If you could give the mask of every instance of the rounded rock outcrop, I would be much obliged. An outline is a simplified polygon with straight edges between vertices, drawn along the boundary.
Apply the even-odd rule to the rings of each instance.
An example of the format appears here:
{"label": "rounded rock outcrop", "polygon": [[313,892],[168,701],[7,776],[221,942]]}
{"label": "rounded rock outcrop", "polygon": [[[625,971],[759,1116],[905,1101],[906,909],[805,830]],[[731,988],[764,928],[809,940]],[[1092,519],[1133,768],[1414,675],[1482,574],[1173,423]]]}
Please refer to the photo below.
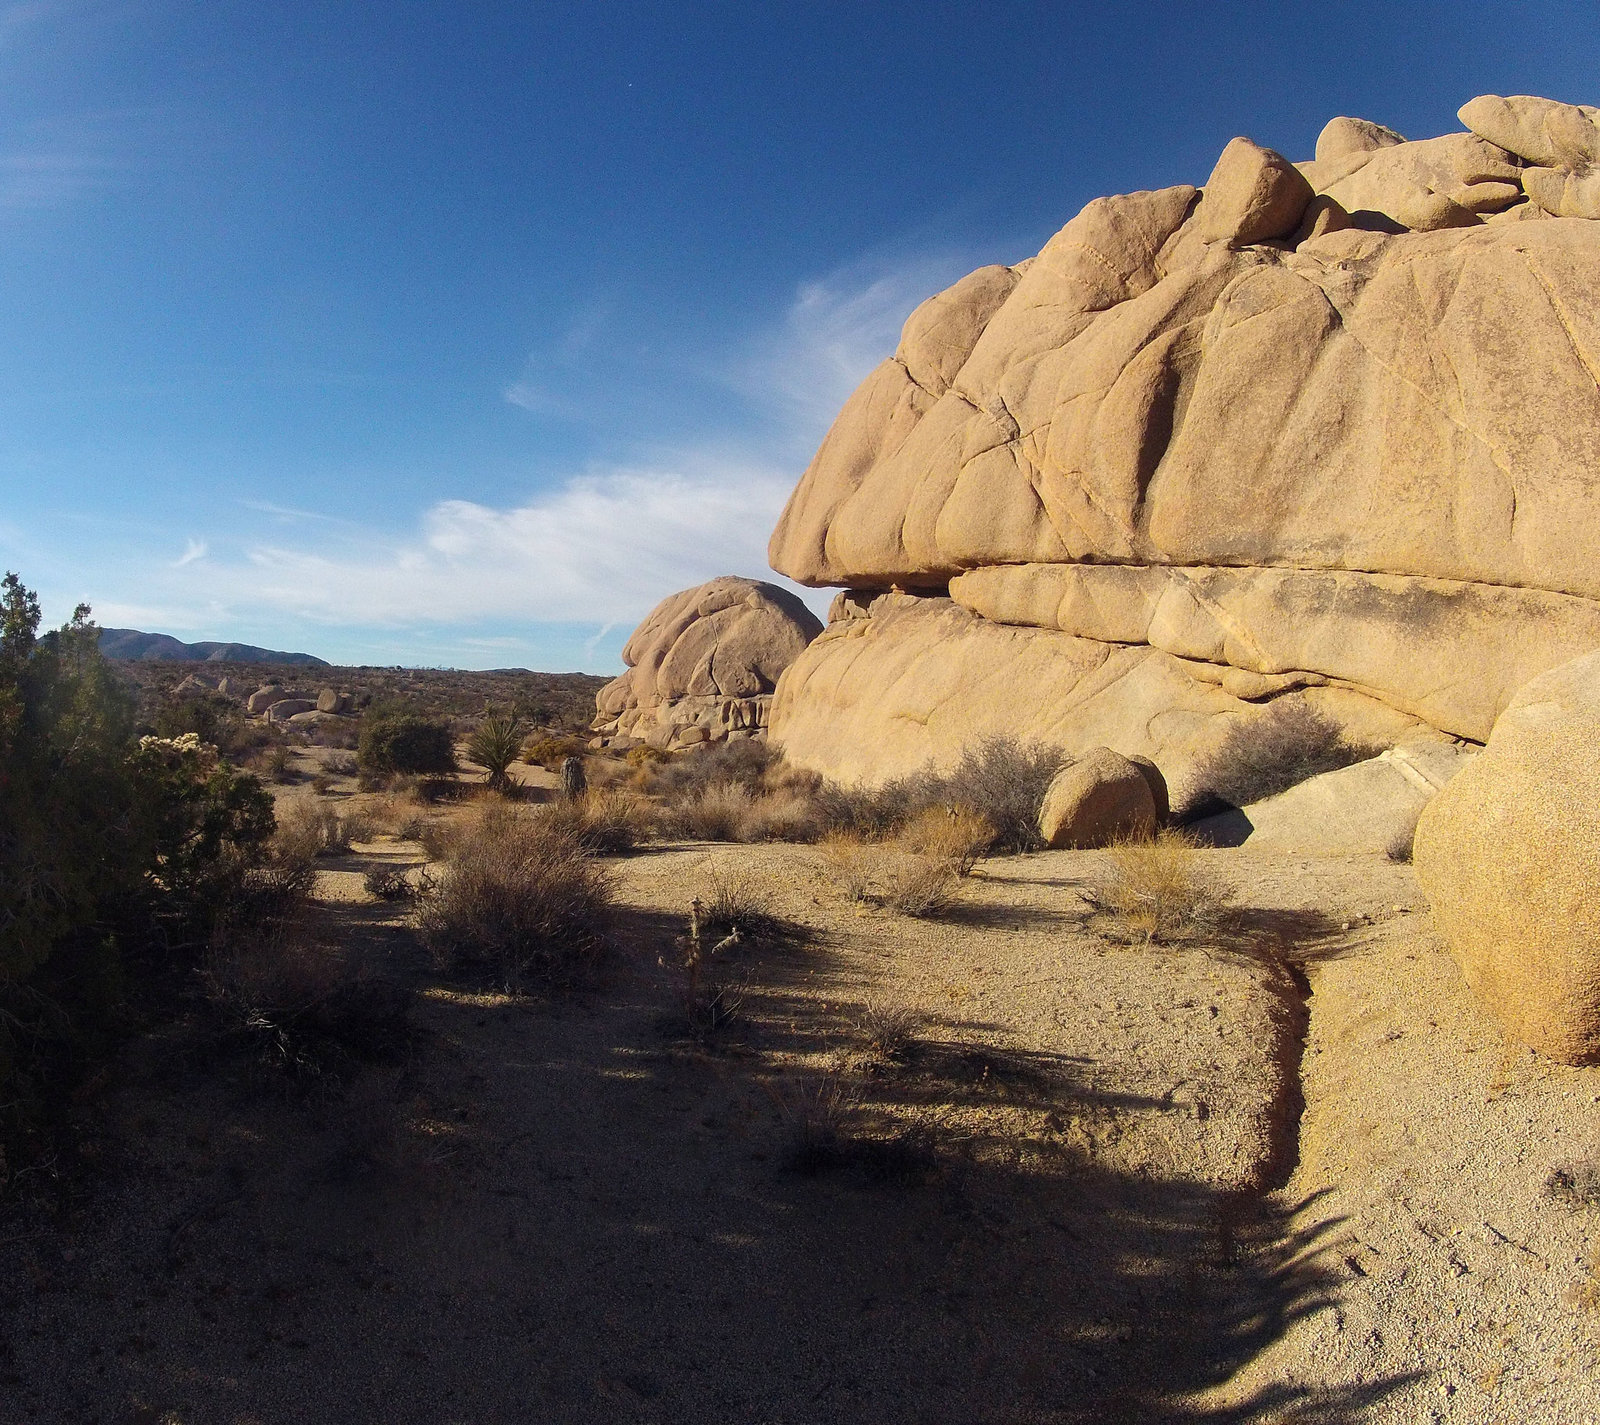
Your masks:
{"label": "rounded rock outcrop", "polygon": [[1590,654],[1537,677],[1518,693],[1498,722],[1485,749],[1432,799],[1418,822],[1413,857],[1417,875],[1466,982],[1515,1039],[1562,1063],[1600,1062],[1600,738],[1600,654]]}
{"label": "rounded rock outcrop", "polygon": [[663,599],[634,632],[622,651],[627,670],[599,691],[594,731],[601,746],[628,747],[641,742],[664,749],[765,733],[771,696],[779,677],[818,634],[823,626],[797,597],[771,583],[726,575]]}
{"label": "rounded rock outcrop", "polygon": [[1172,780],[1179,812],[1199,793],[1186,774],[1228,727],[1280,695],[1305,699],[1389,745],[1417,726],[1482,743],[1521,685],[1600,644],[1600,285],[1600,109],[1486,95],[1461,109],[1467,131],[1412,141],[1374,121],[1342,116],[1325,127],[1314,157],[1297,163],[1245,138],[1230,142],[1205,184],[1095,198],[1028,260],[982,269],[917,308],[896,351],[851,395],[791,497],[768,546],[772,566],[800,583],[849,588],[848,612],[798,658],[773,703],[773,737],[795,762],[841,780],[878,783],[929,761],[951,763],[974,736],[1042,738],[1076,756],[1102,744],[1152,757]]}

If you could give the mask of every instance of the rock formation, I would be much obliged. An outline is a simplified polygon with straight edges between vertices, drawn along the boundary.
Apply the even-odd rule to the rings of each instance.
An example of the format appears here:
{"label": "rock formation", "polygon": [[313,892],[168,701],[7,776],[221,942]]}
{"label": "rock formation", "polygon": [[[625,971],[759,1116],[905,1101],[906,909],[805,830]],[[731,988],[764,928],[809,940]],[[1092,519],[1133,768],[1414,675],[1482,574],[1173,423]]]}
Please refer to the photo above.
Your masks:
{"label": "rock formation", "polygon": [[636,629],[622,651],[627,670],[597,693],[596,745],[624,749],[642,742],[665,749],[764,733],[773,689],[782,673],[821,630],[821,624],[796,596],[769,583],[731,576],[719,578],[664,599]]}
{"label": "rock formation", "polygon": [[1468,983],[1514,1037],[1563,1062],[1584,1063],[1600,1060],[1600,732],[1600,654],[1590,654],[1542,676],[1522,688],[1497,723],[1485,749],[1431,801],[1418,823],[1414,855],[1417,875]]}
{"label": "rock formation", "polygon": [[1189,774],[1230,725],[1277,696],[1308,700],[1368,740],[1483,739],[1526,680],[1600,645],[1600,280],[1599,111],[1536,99],[1485,96],[1460,110],[1468,131],[1413,143],[1374,122],[1339,117],[1324,128],[1313,159],[1298,164],[1242,138],[1229,143],[1205,185],[1095,199],[1028,261],[978,270],[910,315],[898,349],[849,399],[794,493],[770,542],[772,566],[804,584],[845,586],[829,626],[785,675],[772,708],[773,734],[791,760],[845,780],[877,782],[928,761],[951,763],[974,737],[996,732],[1153,758],[1170,780],[1177,810],[1203,793]]}

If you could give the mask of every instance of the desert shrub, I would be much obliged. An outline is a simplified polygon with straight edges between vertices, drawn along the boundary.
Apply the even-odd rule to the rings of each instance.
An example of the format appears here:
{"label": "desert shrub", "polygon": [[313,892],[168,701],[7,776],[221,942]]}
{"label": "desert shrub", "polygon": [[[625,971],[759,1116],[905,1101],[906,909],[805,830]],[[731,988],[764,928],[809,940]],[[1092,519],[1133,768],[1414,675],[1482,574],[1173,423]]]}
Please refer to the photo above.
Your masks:
{"label": "desert shrub", "polygon": [[1191,812],[1192,816],[1229,806],[1242,807],[1279,793],[1310,778],[1376,756],[1383,748],[1349,740],[1339,724],[1298,698],[1275,700],[1262,715],[1233,724],[1214,751],[1198,763],[1192,775],[1193,784],[1200,789],[1205,800]]}
{"label": "desert shrub", "polygon": [[259,1062],[298,1078],[321,1077],[341,1071],[354,1062],[395,1057],[410,1044],[409,994],[402,988],[370,972],[364,963],[344,949],[317,944],[281,928],[270,933],[229,936],[210,955],[203,978],[210,1004],[223,1021],[227,1037],[246,1048]]}
{"label": "desert shrub", "polygon": [[745,738],[708,744],[673,755],[664,762],[647,764],[646,788],[669,802],[684,802],[708,790],[726,787],[738,787],[753,798],[766,788],[768,776],[781,762],[781,754],[764,739]]}
{"label": "desert shrub", "polygon": [[358,774],[358,766],[356,758],[347,752],[342,752],[325,758],[324,766],[329,774],[340,777],[352,777]]}
{"label": "desert shrub", "polygon": [[531,981],[554,985],[578,980],[596,963],[606,942],[613,889],[611,877],[585,850],[576,836],[548,815],[491,803],[450,840],[438,885],[421,905],[420,924],[436,955],[447,963],[486,967],[510,987]]}
{"label": "desert shrub", "polygon": [[365,874],[363,882],[366,892],[378,899],[386,901],[397,901],[411,898],[416,890],[404,866],[379,865],[370,868]]}
{"label": "desert shrub", "polygon": [[627,852],[654,836],[656,816],[654,807],[648,800],[624,788],[590,789],[576,805],[584,822],[579,838],[588,849],[600,854],[617,854]]}
{"label": "desert shrub", "polygon": [[812,797],[797,790],[777,790],[752,800],[744,827],[744,839],[751,841],[806,843],[814,842],[821,833],[822,821]]}
{"label": "desert shrub", "polygon": [[314,793],[318,795],[325,795],[332,789],[333,779],[324,773],[318,773],[311,778],[311,786]]}
{"label": "desert shrub", "polygon": [[946,773],[929,768],[871,789],[827,784],[816,795],[819,816],[826,825],[876,839],[896,834],[922,814],[934,809],[973,819],[965,824],[974,829],[981,818],[993,829],[989,850],[1018,853],[1039,848],[1038,814],[1046,789],[1067,758],[1058,748],[995,737],[968,748],[954,769]]}
{"label": "desert shrub", "polygon": [[311,856],[347,855],[353,842],[366,842],[374,833],[373,823],[366,815],[359,813],[342,814],[336,808],[305,798],[298,798],[291,802],[280,819],[279,835],[284,845],[297,848],[302,855],[308,851]]}
{"label": "desert shrub", "polygon": [[1150,840],[1121,842],[1106,851],[1103,868],[1092,892],[1092,902],[1110,921],[1117,934],[1148,944],[1174,943],[1204,932],[1218,924],[1225,911],[1230,892],[1192,841],[1180,831],[1167,828]]}
{"label": "desert shrub", "polygon": [[628,766],[637,769],[647,768],[668,761],[670,755],[663,750],[647,743],[641,743],[629,749],[624,755],[624,759]]}
{"label": "desert shrub", "polygon": [[960,893],[960,879],[955,868],[948,860],[915,854],[896,854],[886,853],[880,876],[882,905],[898,914],[914,918],[933,918],[949,909]]}
{"label": "desert shrub", "polygon": [[826,877],[852,902],[862,903],[870,899],[872,890],[872,868],[878,849],[853,831],[835,830],[824,835],[818,845],[818,851]]}
{"label": "desert shrub", "polygon": [[134,738],[135,706],[98,652],[98,632],[81,606],[66,627],[41,635],[38,602],[14,574],[0,582],[0,1135],[54,1110],[86,1063],[105,1048],[128,989],[149,995],[192,971],[214,926],[264,863],[273,822],[271,800],[255,778],[226,765],[196,736]]}
{"label": "desert shrub", "polygon": [[273,781],[281,783],[293,780],[292,762],[290,748],[279,741],[267,747],[259,753],[257,764],[261,773]]}
{"label": "desert shrub", "polygon": [[386,778],[395,774],[430,775],[453,773],[457,768],[450,727],[446,722],[409,713],[390,710],[373,710],[363,719],[357,750],[357,764],[362,776],[369,778]]}
{"label": "desert shrub", "polygon": [[588,747],[584,739],[571,735],[543,735],[526,741],[521,754],[522,761],[530,765],[537,765],[553,772],[559,771],[562,763],[569,756],[583,757]]}
{"label": "desert shrub", "polygon": [[856,1025],[864,1046],[877,1058],[887,1061],[895,1061],[905,1057],[923,1023],[922,1016],[909,1006],[888,1000],[873,1000],[866,1004]]}
{"label": "desert shrub", "polygon": [[466,743],[466,753],[469,759],[485,768],[489,787],[501,791],[508,785],[508,770],[521,754],[523,739],[523,724],[512,713],[495,711],[485,716],[471,734]]}
{"label": "desert shrub", "polygon": [[663,824],[671,833],[688,839],[712,841],[739,842],[749,840],[755,799],[745,787],[736,783],[714,783],[699,788],[677,803],[669,803],[662,816]]}
{"label": "desert shrub", "polygon": [[996,840],[996,830],[985,817],[962,806],[927,807],[910,818],[899,834],[900,843],[913,853],[948,862],[960,877],[968,875],[977,861]]}
{"label": "desert shrub", "polygon": [[[1001,851],[1020,852],[1038,849],[1042,844],[1038,828],[1039,809],[1052,779],[1067,759],[1060,749],[1045,745],[1024,743],[994,736],[967,750],[936,796],[939,802],[965,809],[987,820],[995,831],[994,848]],[[922,793],[922,805],[930,805],[929,793]]]}
{"label": "desert shrub", "polygon": [[241,707],[231,699],[214,692],[178,696],[160,706],[154,718],[154,733],[162,738],[173,739],[193,733],[200,741],[214,746],[225,756],[236,757],[263,745],[270,736],[269,729],[248,722]]}

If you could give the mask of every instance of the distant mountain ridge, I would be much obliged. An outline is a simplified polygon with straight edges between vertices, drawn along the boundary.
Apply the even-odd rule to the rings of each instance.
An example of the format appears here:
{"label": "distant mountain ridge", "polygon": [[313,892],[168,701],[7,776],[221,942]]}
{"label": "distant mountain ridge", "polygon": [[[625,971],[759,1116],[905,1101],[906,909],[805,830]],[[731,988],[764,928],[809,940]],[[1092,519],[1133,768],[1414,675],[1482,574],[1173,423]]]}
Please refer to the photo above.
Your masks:
{"label": "distant mountain ridge", "polygon": [[281,664],[315,667],[332,666],[324,660],[305,653],[275,651],[245,644],[206,641],[187,644],[168,635],[146,633],[139,630],[104,628],[100,630],[100,652],[108,658],[141,661],[226,662]]}

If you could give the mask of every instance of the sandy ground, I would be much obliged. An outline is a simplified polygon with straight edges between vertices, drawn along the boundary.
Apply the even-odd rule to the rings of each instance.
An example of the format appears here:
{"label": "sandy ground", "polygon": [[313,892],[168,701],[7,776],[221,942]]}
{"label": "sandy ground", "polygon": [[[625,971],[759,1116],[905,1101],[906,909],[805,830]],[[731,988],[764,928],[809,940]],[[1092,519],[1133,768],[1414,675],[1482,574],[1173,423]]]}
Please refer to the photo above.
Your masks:
{"label": "sandy ground", "polygon": [[[436,975],[401,910],[366,898],[361,873],[374,862],[416,860],[415,845],[384,840],[327,863],[317,934],[365,947],[376,964],[414,988],[420,1037],[408,1061],[322,1087],[273,1088],[253,1073],[203,1064],[161,1035],[133,1044],[106,1097],[86,1109],[105,1170],[60,1220],[16,1220],[0,1244],[0,1420],[19,1421],[775,1422],[1468,1421],[1569,1424],[1600,1419],[1600,1314],[1585,1298],[1600,1214],[1547,1193],[1552,1167],[1600,1151],[1600,1070],[1558,1069],[1507,1049],[1443,955],[1408,867],[1381,861],[1287,861],[1213,851],[1243,910],[1225,943],[1176,950],[1116,945],[1097,934],[1081,892],[1100,864],[1095,853],[1052,853],[988,862],[946,919],[917,923],[851,905],[807,847],[673,847],[619,860],[619,949],[594,987],[550,1003],[470,990]],[[692,895],[730,867],[762,889],[794,934],[734,951],[717,974],[744,999],[731,1031],[708,1047],[687,1033],[669,958]],[[838,1097],[846,1139],[867,1147],[820,1171],[796,1171],[794,1125],[819,1093]],[[903,1056],[874,1055],[860,1024],[871,1001],[910,1005],[921,1023]]]}

